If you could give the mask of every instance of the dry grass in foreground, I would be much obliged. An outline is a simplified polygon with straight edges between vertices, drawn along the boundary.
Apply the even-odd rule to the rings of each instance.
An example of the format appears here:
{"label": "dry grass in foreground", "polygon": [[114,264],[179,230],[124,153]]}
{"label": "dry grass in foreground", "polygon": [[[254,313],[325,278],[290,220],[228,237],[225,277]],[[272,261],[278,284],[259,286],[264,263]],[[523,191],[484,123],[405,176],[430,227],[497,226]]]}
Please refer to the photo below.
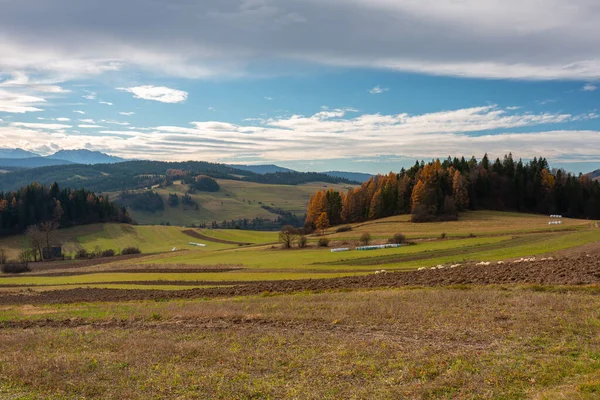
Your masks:
{"label": "dry grass in foreground", "polygon": [[596,290],[543,291],[511,287],[460,289],[437,288],[313,294],[196,301],[184,301],[30,307],[26,306],[4,307],[0,312],[0,394],[17,398],[89,398],[118,399],[204,398],[382,398],[448,399],[597,398],[600,394],[600,300]]}

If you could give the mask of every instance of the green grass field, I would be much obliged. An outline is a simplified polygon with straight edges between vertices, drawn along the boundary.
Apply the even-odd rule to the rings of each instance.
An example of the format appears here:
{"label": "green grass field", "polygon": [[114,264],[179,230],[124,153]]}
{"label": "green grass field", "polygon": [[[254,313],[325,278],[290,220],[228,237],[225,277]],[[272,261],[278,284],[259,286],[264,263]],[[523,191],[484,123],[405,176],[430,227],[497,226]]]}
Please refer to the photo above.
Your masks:
{"label": "green grass field", "polygon": [[[129,246],[138,246],[147,256],[126,260],[102,260],[102,266],[95,266],[93,262],[76,270],[84,275],[51,277],[31,275],[2,278],[2,285],[23,285],[38,289],[44,286],[69,285],[70,288],[95,284],[135,283],[149,281],[211,283],[331,278],[342,276],[370,273],[380,269],[392,270],[407,270],[439,264],[472,261],[498,261],[512,258],[552,253],[600,241],[600,231],[593,222],[564,219],[564,225],[558,228],[547,224],[548,217],[492,212],[470,212],[463,215],[460,221],[435,224],[415,224],[408,222],[406,217],[394,217],[354,226],[352,231],[341,234],[331,233],[326,236],[331,239],[330,247],[353,246],[364,232],[370,232],[381,244],[394,233],[401,232],[412,238],[438,238],[417,241],[415,245],[392,249],[332,253],[329,248],[319,248],[316,244],[317,236],[310,237],[309,248],[284,250],[277,244],[278,232],[259,232],[236,230],[195,230],[208,238],[204,240],[185,235],[184,228],[171,226],[137,226],[114,224],[96,225],[66,229],[59,232],[60,238],[72,248],[82,247],[91,251],[96,248],[117,250]],[[12,237],[0,241],[0,247],[9,249],[9,254],[16,254],[25,239]],[[201,273],[153,272],[153,269],[167,269],[179,267],[204,269]],[[55,270],[68,275],[70,270],[67,263],[61,268],[59,264]],[[235,270],[209,270],[220,266],[235,266]],[[205,243],[208,247],[191,246],[189,242]],[[441,233],[447,233],[447,239],[439,239]],[[237,243],[255,243],[251,246],[241,246]],[[174,247],[180,251],[171,252]]]}

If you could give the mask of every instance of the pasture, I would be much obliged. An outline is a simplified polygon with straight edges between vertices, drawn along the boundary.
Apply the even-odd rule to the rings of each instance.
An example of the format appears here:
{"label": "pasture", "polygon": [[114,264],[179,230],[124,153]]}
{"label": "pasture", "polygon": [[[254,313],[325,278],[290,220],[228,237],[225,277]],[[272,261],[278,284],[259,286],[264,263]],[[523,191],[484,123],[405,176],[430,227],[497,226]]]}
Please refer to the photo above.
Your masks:
{"label": "pasture", "polygon": [[[319,236],[309,236],[308,248],[281,249],[277,232],[195,229],[171,226],[94,225],[61,230],[60,238],[75,248],[102,249],[139,246],[142,255],[34,264],[30,273],[0,276],[0,397],[37,399],[115,398],[309,398],[522,399],[597,398],[600,388],[599,296],[600,290],[600,230],[596,221],[564,220],[563,226],[548,225],[549,218],[543,216],[490,212],[465,213],[459,221],[431,224],[412,224],[403,216],[354,225],[349,232],[326,231],[329,248],[318,247]],[[396,233],[404,233],[412,243],[393,249],[331,253],[332,246],[355,247],[364,232],[372,234],[374,243],[384,243]],[[26,242],[23,236],[1,239],[0,246],[15,254]],[[511,262],[522,257],[537,257],[535,262]],[[202,248],[189,245],[189,241],[207,244]],[[490,262],[490,266],[476,266],[481,261]]]}

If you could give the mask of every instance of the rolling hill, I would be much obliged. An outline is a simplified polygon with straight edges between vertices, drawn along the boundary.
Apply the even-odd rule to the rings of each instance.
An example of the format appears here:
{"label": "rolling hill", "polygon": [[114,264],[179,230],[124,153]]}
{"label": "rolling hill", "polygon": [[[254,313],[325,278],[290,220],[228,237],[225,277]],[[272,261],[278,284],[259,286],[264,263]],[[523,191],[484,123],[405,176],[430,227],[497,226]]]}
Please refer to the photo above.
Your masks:
{"label": "rolling hill", "polygon": [[224,164],[192,161],[187,162],[130,161],[121,163],[89,165],[75,164],[67,165],[57,168],[53,166],[9,172],[0,175],[0,191],[6,191],[15,190],[33,182],[47,185],[56,182],[63,187],[82,187],[97,192],[112,192],[125,190],[146,188],[162,183],[168,170],[180,170],[189,172],[193,174],[203,174],[218,179],[227,179],[279,185],[295,185],[313,182],[338,183],[354,183],[345,179],[332,177],[317,173],[283,172],[259,174],[230,167]]}
{"label": "rolling hill", "polygon": [[[335,190],[344,190],[352,185],[314,182],[297,185],[277,185],[226,179],[219,179],[220,191],[211,193],[205,192],[197,192],[190,195],[193,201],[198,204],[198,208],[192,205],[185,205],[180,201],[178,205],[174,207],[169,206],[168,199],[170,194],[177,194],[180,199],[188,192],[189,186],[178,182],[166,188],[157,188],[153,190],[162,197],[165,206],[164,210],[151,212],[128,209],[129,215],[139,224],[157,224],[166,223],[183,226],[206,224],[210,226],[211,222],[215,221],[219,223],[232,220],[262,218],[274,221],[278,216],[275,211],[291,212],[303,219],[310,196],[317,190],[331,188]],[[112,200],[117,199],[119,192],[107,193]]]}

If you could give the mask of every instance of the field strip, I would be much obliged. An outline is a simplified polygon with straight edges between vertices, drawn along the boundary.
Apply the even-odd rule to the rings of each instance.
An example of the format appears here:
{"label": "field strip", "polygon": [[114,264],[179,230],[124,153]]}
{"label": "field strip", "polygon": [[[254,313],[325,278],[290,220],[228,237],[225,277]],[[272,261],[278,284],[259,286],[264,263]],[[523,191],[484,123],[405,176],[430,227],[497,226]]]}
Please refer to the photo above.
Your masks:
{"label": "field strip", "polygon": [[352,265],[356,266],[375,265],[379,265],[415,261],[464,255],[476,252],[500,249],[509,246],[513,246],[537,242],[546,239],[546,236],[530,236],[528,237],[516,237],[496,243],[480,244],[451,249],[425,251],[421,253],[385,255],[384,256],[359,258],[347,260],[319,263],[314,263],[313,265]]}
{"label": "field strip", "polygon": [[82,302],[175,299],[229,297],[256,295],[267,293],[290,293],[308,291],[415,287],[425,287],[467,285],[574,285],[578,286],[589,285],[595,290],[600,289],[600,256],[591,256],[578,258],[566,258],[558,260],[483,266],[471,264],[452,269],[448,268],[442,269],[361,275],[326,279],[278,280],[207,289],[194,289],[181,291],[131,290],[103,289],[81,289],[61,290],[37,293],[0,293],[0,305],[21,304],[76,303]]}

